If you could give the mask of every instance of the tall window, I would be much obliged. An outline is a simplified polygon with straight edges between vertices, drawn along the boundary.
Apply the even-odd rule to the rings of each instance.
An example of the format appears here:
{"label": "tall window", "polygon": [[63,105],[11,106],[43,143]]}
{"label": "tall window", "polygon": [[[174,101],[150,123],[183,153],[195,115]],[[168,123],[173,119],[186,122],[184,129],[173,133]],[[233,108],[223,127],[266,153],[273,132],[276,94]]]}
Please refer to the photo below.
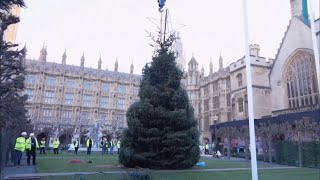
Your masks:
{"label": "tall window", "polygon": [[117,101],[117,109],[125,109],[125,99],[123,98],[118,98]]}
{"label": "tall window", "polygon": [[73,103],[74,97],[74,93],[65,93],[65,97],[64,102],[65,105],[72,105]]}
{"label": "tall window", "polygon": [[27,89],[26,88],[25,93],[28,97],[27,102],[31,102],[33,99],[33,94],[34,90],[32,89]]}
{"label": "tall window", "polygon": [[227,94],[226,97],[227,106],[230,106],[232,104],[230,103],[231,99],[230,94]]}
{"label": "tall window", "polygon": [[218,81],[215,81],[213,84],[213,92],[219,91],[218,90],[219,88]]}
{"label": "tall window", "polygon": [[63,121],[66,122],[71,122],[72,112],[71,110],[64,110],[63,113]]}
{"label": "tall window", "polygon": [[118,87],[118,93],[125,94],[126,93],[126,89],[125,85],[123,85],[119,84]]}
{"label": "tall window", "polygon": [[227,89],[230,89],[231,87],[231,83],[230,78],[229,76],[226,80],[226,85]]}
{"label": "tall window", "polygon": [[29,74],[29,76],[28,74],[25,80],[26,83],[29,84],[35,84],[36,82],[36,75]]}
{"label": "tall window", "polygon": [[43,121],[46,122],[51,122],[53,117],[53,110],[49,109],[43,109]]}
{"label": "tall window", "polygon": [[116,125],[116,128],[123,128],[124,126],[124,115],[122,114],[117,114],[116,117],[116,123],[115,121]]}
{"label": "tall window", "polygon": [[45,98],[45,103],[51,103],[49,104],[54,103],[55,92],[53,91],[45,91],[44,100]]}
{"label": "tall window", "polygon": [[108,107],[109,97],[103,96],[102,98],[101,96],[100,103],[100,107],[103,108],[107,108]]}
{"label": "tall window", "polygon": [[139,93],[139,87],[134,87],[133,89],[133,93],[136,97]]}
{"label": "tall window", "polygon": [[56,78],[51,76],[47,76],[46,80],[46,84],[49,85],[55,85],[56,82]]}
{"label": "tall window", "polygon": [[231,112],[228,112],[227,115],[228,122],[231,121],[232,117],[231,116]]}
{"label": "tall window", "polygon": [[109,84],[107,83],[102,83],[102,88],[101,86],[102,92],[108,92],[109,90]]}
{"label": "tall window", "polygon": [[214,98],[213,96],[213,109],[218,109],[219,107],[219,96],[215,96]]}
{"label": "tall window", "polygon": [[86,111],[83,111],[81,117],[81,121],[84,122],[84,123],[89,122],[90,118],[90,113]]}
{"label": "tall window", "polygon": [[238,108],[239,112],[243,112],[244,108],[243,110],[243,98],[239,98],[238,101]]}
{"label": "tall window", "polygon": [[83,106],[91,106],[92,99],[92,95],[85,94],[83,97]]}
{"label": "tall window", "polygon": [[238,83],[238,87],[242,87],[242,74],[240,73],[236,76]]}
{"label": "tall window", "polygon": [[204,109],[205,111],[209,111],[209,99],[205,99],[207,100],[204,100]]}
{"label": "tall window", "polygon": [[207,86],[204,86],[204,95],[207,96],[208,96],[209,92],[209,85],[205,85]]}
{"label": "tall window", "polygon": [[89,90],[93,88],[93,82],[88,81],[84,81],[84,89],[85,89]]}
{"label": "tall window", "polygon": [[210,127],[210,117],[209,116],[205,116],[204,119],[204,125],[203,130],[205,131],[209,131]]}
{"label": "tall window", "polygon": [[286,77],[287,93],[289,108],[293,108],[314,105],[318,104],[319,100],[319,90],[317,86],[317,81],[315,65],[313,56],[307,53],[299,53],[292,58],[286,70]]}
{"label": "tall window", "polygon": [[74,88],[75,86],[75,80],[71,79],[67,79],[66,82],[67,89],[68,88]]}
{"label": "tall window", "polygon": [[107,113],[99,113],[99,121],[102,123],[106,123],[107,121]]}

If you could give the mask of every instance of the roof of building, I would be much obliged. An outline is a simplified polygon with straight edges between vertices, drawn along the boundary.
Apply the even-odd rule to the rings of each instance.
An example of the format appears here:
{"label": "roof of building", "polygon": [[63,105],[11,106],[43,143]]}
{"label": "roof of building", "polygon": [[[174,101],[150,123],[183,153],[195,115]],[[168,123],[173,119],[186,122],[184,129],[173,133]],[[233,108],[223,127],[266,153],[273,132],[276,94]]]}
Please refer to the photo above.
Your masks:
{"label": "roof of building", "polygon": [[26,64],[27,67],[31,67],[29,66],[35,67],[45,66],[45,68],[53,68],[57,69],[61,71],[73,71],[91,74],[99,75],[112,76],[116,76],[122,78],[134,78],[141,79],[142,77],[141,75],[125,73],[123,72],[117,72],[106,70],[101,70],[92,68],[76,66],[74,65],[65,65],[53,62],[47,62],[43,63],[43,62],[37,60],[33,60],[27,59]]}

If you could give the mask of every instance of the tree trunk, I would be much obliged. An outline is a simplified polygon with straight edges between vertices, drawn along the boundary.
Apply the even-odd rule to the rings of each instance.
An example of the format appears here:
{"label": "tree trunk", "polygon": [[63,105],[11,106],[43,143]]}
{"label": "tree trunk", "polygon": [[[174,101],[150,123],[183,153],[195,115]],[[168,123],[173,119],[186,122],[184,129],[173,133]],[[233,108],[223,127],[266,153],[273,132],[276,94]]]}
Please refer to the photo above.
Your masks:
{"label": "tree trunk", "polygon": [[272,139],[270,138],[268,138],[268,149],[269,163],[272,163]]}
{"label": "tree trunk", "polygon": [[7,134],[7,130],[4,128],[2,128],[1,135],[1,160],[0,164],[1,162],[0,166],[3,167],[5,166],[6,160],[7,151],[8,147]]}
{"label": "tree trunk", "polygon": [[301,139],[300,131],[298,131],[298,146],[299,160],[299,165],[301,169],[303,166],[302,150],[302,146]]}
{"label": "tree trunk", "polygon": [[231,145],[231,139],[229,136],[227,139],[227,157],[230,161],[231,153],[231,147],[230,149]]}
{"label": "tree trunk", "polygon": [[249,160],[249,144],[247,139],[245,139],[245,158],[248,162]]}

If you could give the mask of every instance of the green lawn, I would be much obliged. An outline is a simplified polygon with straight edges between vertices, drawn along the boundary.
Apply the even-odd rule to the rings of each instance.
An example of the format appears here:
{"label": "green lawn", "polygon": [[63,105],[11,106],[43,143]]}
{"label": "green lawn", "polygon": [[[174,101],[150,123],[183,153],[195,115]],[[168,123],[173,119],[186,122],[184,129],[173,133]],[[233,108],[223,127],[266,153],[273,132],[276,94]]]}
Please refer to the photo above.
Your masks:
{"label": "green lawn", "polygon": [[[44,156],[38,156],[37,161],[38,164],[37,169],[37,173],[42,173],[53,172],[51,173],[60,172],[86,172],[99,171],[97,172],[103,171],[126,170],[122,168],[113,167],[115,168],[109,167],[105,167],[109,165],[119,166],[117,153],[112,156],[108,155],[103,156],[99,154],[95,154],[88,156],[85,154],[80,154],[76,155],[69,153],[63,153],[65,154],[60,153],[59,155],[48,154]],[[214,169],[235,168],[250,168],[250,162],[232,162],[220,160],[215,160],[212,158],[201,158],[200,161],[206,161],[206,167],[200,167],[196,166],[191,169]],[[68,161],[74,159],[80,159],[86,162],[90,160],[94,163],[70,164],[69,165]],[[270,167],[270,164],[259,164],[259,167]]]}
{"label": "green lawn", "polygon": [[[153,180],[251,180],[251,175],[250,171],[233,171],[231,172],[187,172],[179,173],[181,172],[171,173],[164,173],[152,172]],[[291,169],[289,170],[259,170],[259,180],[319,180],[320,178],[319,171],[311,169]],[[83,176],[77,175],[73,176],[63,177],[51,177],[41,178],[41,180],[100,180],[102,179],[107,180],[120,180],[124,179],[127,175],[85,175]]]}
{"label": "green lawn", "polygon": [[[110,156],[108,155],[104,156],[97,154],[88,156],[84,154],[75,155],[71,154],[61,154],[57,155],[50,154],[43,156],[38,156],[37,162],[38,160],[37,173],[60,172],[95,172],[118,171],[129,171],[125,168],[107,167],[109,165],[119,165],[117,155]],[[251,174],[250,170],[243,170],[239,171],[230,171],[208,172],[193,172],[187,171],[167,172],[151,171],[154,180],[164,180],[168,179],[177,180],[204,180],[208,179],[223,180],[247,180],[251,179]],[[259,170],[259,180],[320,180],[320,174],[319,169],[295,168],[297,169],[293,169]],[[205,167],[195,167],[189,170],[205,169],[245,168],[250,168],[250,162],[234,162],[219,160],[215,160],[211,158],[201,158],[201,161],[205,161],[207,166]],[[90,175],[76,175],[65,177],[52,177],[40,178],[44,180],[60,180],[90,179],[97,180],[101,179],[120,180],[127,176],[125,172],[124,174],[108,175],[104,174]],[[84,161],[90,160],[94,163],[72,164],[67,163],[72,159],[80,159]],[[275,165],[263,164],[258,166],[261,168],[273,166]]]}

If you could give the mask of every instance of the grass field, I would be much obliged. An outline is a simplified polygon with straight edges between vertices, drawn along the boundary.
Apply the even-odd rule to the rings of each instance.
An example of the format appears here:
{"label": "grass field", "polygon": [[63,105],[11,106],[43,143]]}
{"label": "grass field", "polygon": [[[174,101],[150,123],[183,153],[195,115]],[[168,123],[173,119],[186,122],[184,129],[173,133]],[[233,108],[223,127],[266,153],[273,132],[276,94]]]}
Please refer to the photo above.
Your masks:
{"label": "grass field", "polygon": [[[73,172],[96,172],[119,171],[129,171],[128,169],[116,166],[119,165],[117,155],[110,156],[108,155],[104,156],[97,154],[88,156],[84,154],[75,155],[71,154],[59,154],[58,156],[50,154],[38,157],[37,162],[38,160],[37,172],[40,173]],[[206,161],[206,167],[195,167],[186,171],[162,172],[164,171],[151,171],[152,178],[158,180],[200,180],[212,179],[219,180],[247,180],[251,179],[251,174],[250,170],[220,171],[211,172],[206,170],[213,169],[244,168],[250,168],[250,163],[242,161],[240,162],[236,162],[221,160],[215,160],[212,158],[201,158],[201,161]],[[294,169],[287,169],[259,170],[259,180],[320,180],[320,169],[296,168]],[[124,179],[129,174],[125,173],[120,174],[114,174],[78,175],[54,177],[46,177],[40,179],[47,180],[60,180],[79,179],[83,180],[86,179],[90,180],[101,179],[119,180]],[[79,159],[84,161],[85,163],[79,164],[71,164],[67,162],[73,159]],[[275,165],[268,164],[262,163],[264,164],[259,164],[259,168],[275,167]],[[205,170],[202,172],[191,172],[195,170]],[[92,163],[86,163],[88,160],[92,160]]]}

